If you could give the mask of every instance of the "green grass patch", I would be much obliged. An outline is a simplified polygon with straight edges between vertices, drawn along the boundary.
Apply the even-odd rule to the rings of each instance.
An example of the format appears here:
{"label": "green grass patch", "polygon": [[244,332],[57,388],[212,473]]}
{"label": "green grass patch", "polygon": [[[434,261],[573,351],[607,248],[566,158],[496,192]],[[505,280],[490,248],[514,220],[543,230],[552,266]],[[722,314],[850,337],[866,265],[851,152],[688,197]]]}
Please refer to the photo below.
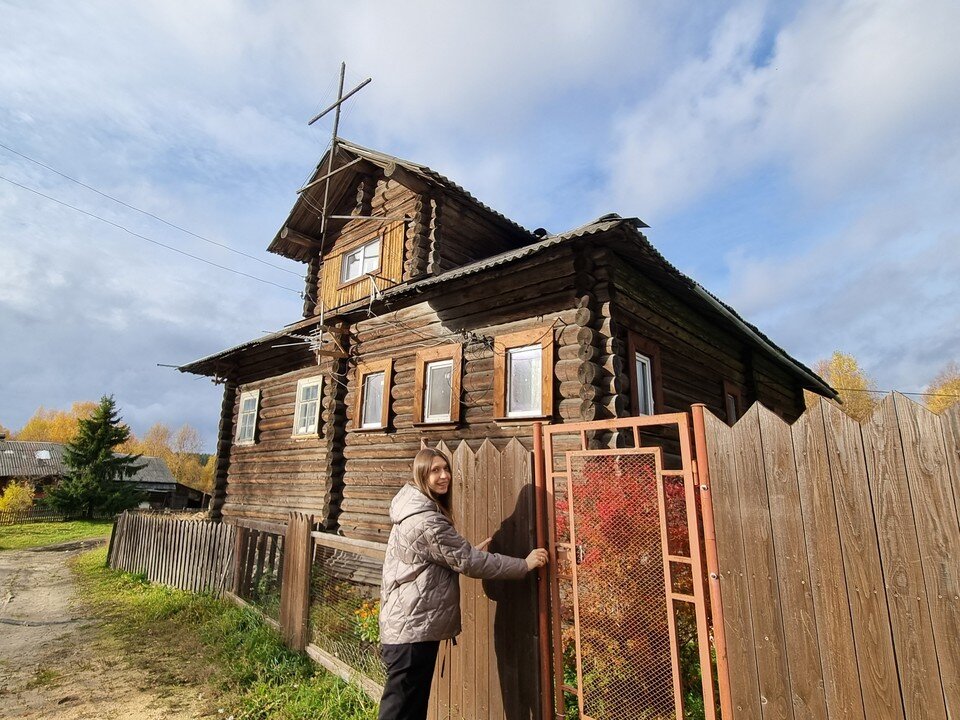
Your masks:
{"label": "green grass patch", "polygon": [[278,634],[253,613],[207,595],[193,594],[147,583],[143,577],[104,568],[106,548],[100,548],[78,556],[75,563],[84,600],[104,621],[104,629],[136,667],[172,685],[190,684],[207,694],[209,689],[215,697],[213,712],[223,717],[231,715],[237,720],[374,720],[377,707],[360,689],[345,683],[313,663],[308,657],[287,650]]}
{"label": "green grass patch", "polygon": [[96,520],[90,521],[49,522],[0,526],[0,550],[11,550],[43,546],[78,540],[110,536],[113,520]]}

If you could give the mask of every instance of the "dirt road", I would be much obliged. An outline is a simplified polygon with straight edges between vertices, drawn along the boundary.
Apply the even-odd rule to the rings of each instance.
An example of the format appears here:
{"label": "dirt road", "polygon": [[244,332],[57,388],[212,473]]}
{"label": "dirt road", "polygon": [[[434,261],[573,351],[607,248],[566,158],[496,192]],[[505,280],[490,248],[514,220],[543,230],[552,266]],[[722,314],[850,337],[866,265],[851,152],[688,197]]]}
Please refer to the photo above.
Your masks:
{"label": "dirt road", "polygon": [[0,718],[53,718],[65,720],[98,719],[158,720],[168,718],[198,718],[211,716],[209,705],[195,688],[165,684],[131,668],[118,648],[102,635],[97,617],[83,617],[68,559],[82,550],[75,548],[55,551],[0,551]]}

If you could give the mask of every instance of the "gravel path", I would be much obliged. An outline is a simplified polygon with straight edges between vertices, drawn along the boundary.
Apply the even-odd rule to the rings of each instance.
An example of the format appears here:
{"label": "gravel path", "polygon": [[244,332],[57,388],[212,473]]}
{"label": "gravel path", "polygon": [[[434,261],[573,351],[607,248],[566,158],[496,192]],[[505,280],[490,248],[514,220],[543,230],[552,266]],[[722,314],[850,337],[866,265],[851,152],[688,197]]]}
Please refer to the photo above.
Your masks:
{"label": "gravel path", "polygon": [[0,718],[54,718],[66,720],[97,719],[151,720],[165,718],[197,718],[210,716],[203,711],[206,704],[195,688],[168,685],[131,668],[119,650],[102,636],[97,618],[83,616],[76,599],[76,585],[67,561],[91,541],[60,546],[56,549],[0,551]]}

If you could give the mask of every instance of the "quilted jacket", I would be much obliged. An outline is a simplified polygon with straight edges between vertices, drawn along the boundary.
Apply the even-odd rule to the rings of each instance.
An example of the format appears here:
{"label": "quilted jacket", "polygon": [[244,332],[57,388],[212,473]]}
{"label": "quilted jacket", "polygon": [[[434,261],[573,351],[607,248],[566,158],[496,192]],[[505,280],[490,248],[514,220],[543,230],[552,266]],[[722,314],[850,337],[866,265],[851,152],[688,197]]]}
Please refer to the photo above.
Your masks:
{"label": "quilted jacket", "polygon": [[528,572],[526,560],[477,550],[459,534],[433,501],[411,484],[406,484],[392,500],[390,515],[393,524],[387,545],[381,589],[380,636],[382,644],[397,644],[449,639],[456,636],[461,631],[459,573],[482,579],[521,579]]}

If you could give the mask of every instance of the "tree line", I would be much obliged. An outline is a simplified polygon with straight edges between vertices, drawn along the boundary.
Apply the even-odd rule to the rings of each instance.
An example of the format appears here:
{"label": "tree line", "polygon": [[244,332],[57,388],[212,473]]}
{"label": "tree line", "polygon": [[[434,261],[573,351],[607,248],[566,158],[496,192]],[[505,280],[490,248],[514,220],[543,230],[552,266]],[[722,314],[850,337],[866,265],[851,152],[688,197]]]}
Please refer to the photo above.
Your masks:
{"label": "tree line", "polygon": [[[847,414],[861,422],[871,417],[880,397],[889,390],[878,390],[874,381],[852,354],[844,353],[838,350],[828,359],[819,361],[814,366],[814,371],[839,393],[840,406]],[[949,362],[926,387],[924,393],[919,393],[925,406],[934,413],[941,413],[960,402],[960,366],[955,362]],[[807,393],[808,401],[817,397],[811,393]]]}
{"label": "tree line", "polygon": [[[126,430],[128,437],[117,445],[116,452],[131,455],[140,455],[163,458],[177,482],[208,494],[212,492],[216,456],[202,453],[203,446],[198,431],[186,423],[175,431],[160,421],[149,428],[142,438],[136,436],[126,424],[120,423]],[[69,410],[49,409],[40,406],[18,431],[9,431],[0,424],[0,433],[6,434],[7,438],[24,441],[51,442],[66,444],[74,440],[80,429],[81,421],[92,417],[102,403],[90,401],[73,402]]]}

